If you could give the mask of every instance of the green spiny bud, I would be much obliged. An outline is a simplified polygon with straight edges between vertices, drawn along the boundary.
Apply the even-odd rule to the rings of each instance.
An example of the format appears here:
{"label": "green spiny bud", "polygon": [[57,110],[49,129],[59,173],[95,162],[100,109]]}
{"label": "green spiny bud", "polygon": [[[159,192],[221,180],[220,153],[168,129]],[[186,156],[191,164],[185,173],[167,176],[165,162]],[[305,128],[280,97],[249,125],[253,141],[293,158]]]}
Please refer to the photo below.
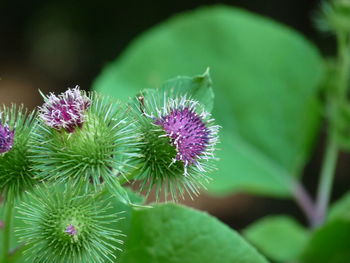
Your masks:
{"label": "green spiny bud", "polygon": [[18,107],[14,105],[11,107],[2,106],[0,109],[0,194],[3,193],[7,194],[9,192],[15,196],[19,195],[25,190],[30,188],[35,184],[36,180],[34,179],[35,175],[32,166],[33,164],[30,157],[30,149],[29,140],[32,135],[35,124],[34,118],[36,113],[28,113],[22,106]]}
{"label": "green spiny bud", "polygon": [[115,258],[116,250],[121,250],[117,247],[123,242],[119,239],[123,234],[117,229],[118,214],[114,213],[108,199],[104,193],[98,192],[90,194],[68,187],[64,190],[57,186],[48,188],[44,185],[35,189],[34,193],[28,193],[26,201],[19,206],[18,210],[20,215],[19,218],[24,221],[24,226],[16,230],[22,242],[26,245],[25,256],[29,262],[52,263],[90,263],[115,262]]}
{"label": "green spiny bud", "polygon": [[[135,149],[138,143],[138,136],[135,125],[127,119],[127,111],[119,102],[111,101],[94,93],[87,95],[83,92],[80,96],[77,89],[69,93],[58,96],[51,95],[41,108],[41,120],[33,140],[33,160],[38,171],[41,179],[59,182],[73,181],[75,185],[84,183],[86,190],[90,181],[96,186],[103,181],[112,185],[114,180],[117,180],[115,174],[123,174],[125,169],[129,166],[128,159],[135,156]],[[49,100],[54,96],[54,102]],[[58,105],[62,101],[62,106]]]}

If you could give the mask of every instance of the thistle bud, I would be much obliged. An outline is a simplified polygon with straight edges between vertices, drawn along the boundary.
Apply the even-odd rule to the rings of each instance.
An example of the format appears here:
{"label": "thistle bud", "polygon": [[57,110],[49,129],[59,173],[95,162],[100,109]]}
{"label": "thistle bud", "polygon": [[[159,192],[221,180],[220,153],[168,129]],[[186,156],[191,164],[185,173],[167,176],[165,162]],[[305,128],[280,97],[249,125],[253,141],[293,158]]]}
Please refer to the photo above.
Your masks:
{"label": "thistle bud", "polygon": [[35,123],[34,119],[35,113],[29,113],[21,107],[13,106],[9,108],[4,106],[0,110],[0,194],[7,194],[10,190],[13,196],[19,196],[23,191],[32,187],[36,183],[35,176],[35,172],[33,169],[33,164],[31,160],[30,145],[29,140],[33,133]]}
{"label": "thistle bud", "polygon": [[202,106],[196,101],[190,99],[185,96],[173,99],[165,97],[161,99],[156,96],[152,98],[144,98],[143,105],[137,109],[137,113],[143,137],[141,148],[141,152],[144,157],[140,159],[141,167],[141,175],[135,178],[144,181],[141,185],[141,190],[146,189],[148,194],[156,184],[157,198],[160,192],[160,186],[164,186],[165,199],[167,194],[171,194],[172,199],[177,200],[178,194],[183,198],[186,191],[190,196],[199,194],[199,188],[203,186],[209,179],[207,172],[212,170],[212,165],[210,160],[215,159],[214,152],[218,139],[217,135],[219,126],[213,124],[213,120],[210,114],[204,110]]}
{"label": "thistle bud", "polygon": [[56,262],[89,263],[115,262],[116,252],[120,250],[118,246],[123,243],[119,238],[124,235],[117,228],[117,223],[120,219],[119,215],[113,212],[111,205],[108,201],[110,197],[100,193],[87,194],[69,187],[61,191],[59,187],[52,187],[43,186],[36,188],[34,193],[28,193],[28,199],[18,207],[19,217],[23,222],[24,226],[16,229],[21,242],[25,243],[27,250],[23,253],[29,262],[56,263]]}
{"label": "thistle bud", "polygon": [[[127,116],[128,112],[119,101],[112,101],[108,98],[103,98],[94,93],[86,94],[76,89],[65,92],[57,97],[57,103],[46,102],[41,108],[42,119],[37,128],[32,144],[33,160],[38,171],[38,175],[40,179],[62,182],[72,181],[74,185],[84,185],[85,189],[92,183],[95,187],[103,182],[113,187],[117,179],[116,174],[123,174],[125,169],[129,166],[129,157],[134,156],[138,142],[138,136],[135,125],[129,121]],[[56,110],[59,114],[54,114],[52,105],[56,105]],[[57,106],[61,101],[65,105],[61,108]],[[55,116],[53,118],[44,116]]]}

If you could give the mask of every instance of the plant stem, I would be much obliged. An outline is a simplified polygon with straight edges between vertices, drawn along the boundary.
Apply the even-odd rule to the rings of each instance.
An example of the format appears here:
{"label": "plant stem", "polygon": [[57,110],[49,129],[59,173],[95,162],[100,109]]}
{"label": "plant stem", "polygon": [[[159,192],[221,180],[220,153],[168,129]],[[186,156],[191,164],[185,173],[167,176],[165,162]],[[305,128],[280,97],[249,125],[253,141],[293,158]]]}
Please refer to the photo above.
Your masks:
{"label": "plant stem", "polygon": [[313,226],[316,227],[320,225],[324,222],[328,208],[331,192],[336,165],[338,149],[335,139],[335,136],[331,133],[327,143],[326,150],[321,171],[320,178],[317,195],[316,208],[316,217],[314,223],[313,221]]}
{"label": "plant stem", "polygon": [[3,241],[2,250],[3,259],[1,262],[5,263],[8,262],[10,246],[11,236],[12,223],[13,219],[14,203],[14,199],[10,192],[9,191],[6,197],[5,210],[5,220],[4,233],[3,237],[4,237]]}
{"label": "plant stem", "polygon": [[[333,128],[331,122],[328,131],[329,129],[329,137],[327,142],[325,155],[321,171],[316,202],[316,219],[314,223],[314,228],[324,223],[328,208],[336,165],[338,149],[334,127]],[[348,34],[341,32],[337,32],[338,54],[338,81],[334,91],[327,93],[327,105],[330,111],[334,112],[336,105],[343,102],[348,103],[348,99],[347,97],[349,76],[350,64],[350,55],[348,43]]]}
{"label": "plant stem", "polygon": [[314,203],[309,194],[303,186],[299,181],[293,181],[293,194],[296,201],[299,206],[304,213],[308,221],[311,227],[314,223],[316,215],[316,211]]}
{"label": "plant stem", "polygon": [[140,172],[140,168],[142,167],[135,167],[131,172],[126,175],[124,175],[119,177],[119,181],[120,185],[122,185],[129,182],[135,178]]}
{"label": "plant stem", "polygon": [[337,34],[338,50],[338,60],[339,74],[338,87],[337,87],[340,93],[340,99],[347,100],[347,92],[349,76],[350,56],[349,47],[347,43],[347,34],[346,34],[342,32],[338,32]]}

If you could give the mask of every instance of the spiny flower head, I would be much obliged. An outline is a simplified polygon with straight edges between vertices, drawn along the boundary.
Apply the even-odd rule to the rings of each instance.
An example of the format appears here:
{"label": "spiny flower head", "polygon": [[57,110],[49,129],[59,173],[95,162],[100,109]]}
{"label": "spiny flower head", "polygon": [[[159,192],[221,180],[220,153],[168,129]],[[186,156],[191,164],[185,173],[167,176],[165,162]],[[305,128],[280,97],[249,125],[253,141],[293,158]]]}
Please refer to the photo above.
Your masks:
{"label": "spiny flower head", "polygon": [[17,196],[24,192],[24,190],[29,189],[38,181],[35,178],[35,171],[33,168],[33,163],[31,160],[30,145],[29,141],[33,134],[33,131],[35,127],[35,112],[28,113],[22,106],[18,107],[14,105],[10,107],[4,106],[0,107],[0,185],[0,195],[9,193],[10,191],[12,195]]}
{"label": "spiny flower head", "polygon": [[81,91],[78,85],[74,89],[69,89],[63,93],[57,96],[52,93],[47,97],[44,96],[45,102],[42,107],[39,108],[40,116],[44,121],[47,125],[58,130],[64,129],[68,132],[73,132],[78,127],[82,127],[84,121],[86,117],[86,111],[91,103],[90,99],[86,96],[85,92]]}
{"label": "spiny flower head", "polygon": [[124,235],[117,229],[120,218],[119,213],[114,213],[112,205],[109,201],[111,197],[107,192],[96,192],[91,194],[87,194],[70,186],[66,187],[65,189],[61,186],[44,186],[36,187],[35,191],[27,194],[27,199],[18,207],[19,217],[23,222],[24,226],[17,228],[17,230],[20,241],[27,245],[24,254],[29,262],[56,263],[94,263],[115,262],[115,256],[118,250],[120,250],[119,246],[123,243],[120,239]]}
{"label": "spiny flower head", "polygon": [[139,137],[134,123],[128,120],[128,112],[120,102],[92,93],[88,93],[86,101],[89,101],[90,105],[85,112],[84,123],[83,127],[75,127],[74,132],[70,133],[64,132],[48,125],[46,121],[41,121],[38,126],[33,137],[32,142],[33,161],[38,172],[37,175],[39,179],[61,182],[66,182],[71,181],[76,185],[83,185],[87,188],[91,183],[95,186],[105,183],[110,186],[114,187],[117,182],[117,174],[123,175],[129,164],[130,157],[137,156],[136,150],[137,148]]}
{"label": "spiny flower head", "polygon": [[14,142],[14,132],[12,129],[11,131],[9,127],[6,123],[4,126],[2,122],[0,117],[0,154],[3,154],[11,150]]}
{"label": "spiny flower head", "polygon": [[170,193],[172,199],[177,200],[178,194],[183,198],[185,192],[189,193],[191,197],[199,193],[199,188],[204,186],[204,183],[208,182],[209,178],[206,173],[213,169],[210,160],[215,159],[214,153],[216,144],[218,140],[217,134],[219,126],[213,124],[213,120],[210,114],[204,110],[203,106],[197,102],[185,96],[173,98],[153,93],[142,98],[141,103],[136,114],[138,115],[140,127],[143,137],[141,148],[143,158],[140,159],[141,173],[136,179],[142,180],[141,190],[148,189],[148,194],[155,185],[158,198],[162,185],[165,197]]}

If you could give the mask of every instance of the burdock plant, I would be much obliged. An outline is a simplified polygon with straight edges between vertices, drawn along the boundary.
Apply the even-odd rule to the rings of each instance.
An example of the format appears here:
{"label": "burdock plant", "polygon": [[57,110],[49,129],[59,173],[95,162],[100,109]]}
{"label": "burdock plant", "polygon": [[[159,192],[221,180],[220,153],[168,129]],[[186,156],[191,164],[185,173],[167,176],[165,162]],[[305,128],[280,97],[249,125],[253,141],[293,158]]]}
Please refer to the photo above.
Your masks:
{"label": "burdock plant", "polygon": [[[124,234],[119,230],[122,206],[137,207],[130,191],[121,186],[130,181],[140,181],[141,189],[147,189],[146,195],[155,185],[158,197],[162,188],[166,197],[170,194],[174,201],[187,192],[192,196],[198,194],[200,187],[210,180],[207,173],[213,169],[214,152],[217,141],[218,126],[214,124],[211,116],[197,100],[191,97],[191,90],[175,95],[163,89],[149,92],[150,96],[136,98],[137,109],[132,103],[118,101],[93,92],[85,92],[77,86],[57,95],[53,93],[46,95],[42,94],[44,102],[37,110],[30,113],[21,107],[2,107],[0,117],[0,194],[5,196],[5,215],[1,222],[1,227],[4,232],[4,243],[2,247],[1,262],[10,262],[15,256],[22,256],[29,262],[56,263],[90,263],[115,262],[118,253],[122,248]],[[16,219],[22,223],[14,229],[19,238],[19,246],[10,250],[12,228],[14,216],[13,211],[16,205]]]}

